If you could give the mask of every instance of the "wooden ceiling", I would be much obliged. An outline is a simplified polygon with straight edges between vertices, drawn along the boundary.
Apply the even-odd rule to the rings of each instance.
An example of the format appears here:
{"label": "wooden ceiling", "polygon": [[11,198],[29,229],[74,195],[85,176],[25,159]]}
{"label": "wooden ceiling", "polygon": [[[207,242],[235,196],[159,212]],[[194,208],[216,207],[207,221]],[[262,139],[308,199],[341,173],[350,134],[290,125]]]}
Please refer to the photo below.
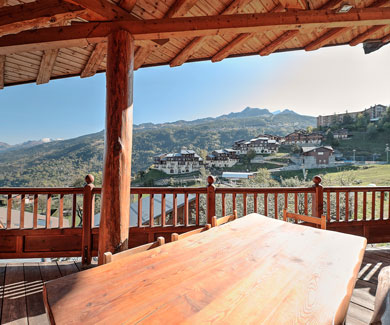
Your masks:
{"label": "wooden ceiling", "polygon": [[[307,51],[316,50],[324,46],[345,45],[355,46],[368,40],[390,43],[390,0],[207,0],[122,0],[116,3],[105,0],[0,0],[0,87],[31,82],[39,84],[47,83],[52,79],[74,76],[89,77],[106,69],[106,36],[115,28],[125,28],[133,34],[136,44],[134,67],[138,68],[161,65],[179,66],[186,62],[206,60],[217,62],[229,57],[252,55],[264,56],[276,52],[302,49]],[[340,8],[347,3],[353,7],[349,12],[341,13]]]}

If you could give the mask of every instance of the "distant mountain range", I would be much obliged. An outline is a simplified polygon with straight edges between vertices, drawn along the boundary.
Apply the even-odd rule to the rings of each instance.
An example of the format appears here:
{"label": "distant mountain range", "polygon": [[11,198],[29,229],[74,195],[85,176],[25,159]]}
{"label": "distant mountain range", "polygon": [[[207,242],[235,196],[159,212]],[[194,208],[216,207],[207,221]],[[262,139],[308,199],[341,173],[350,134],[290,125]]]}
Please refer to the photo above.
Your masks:
{"label": "distant mountain range", "polygon": [[[136,173],[149,167],[153,162],[153,156],[163,153],[179,151],[183,147],[195,150],[200,154],[218,149],[231,147],[234,141],[240,139],[250,139],[261,133],[284,135],[297,129],[316,125],[315,117],[300,115],[290,110],[271,113],[268,109],[252,108],[247,107],[241,112],[228,114],[213,118],[198,119],[193,121],[180,121],[159,124],[147,123],[134,126],[132,170]],[[99,181],[102,170],[104,143],[104,131],[87,135],[72,139],[64,140],[43,139],[12,146],[5,143],[0,143],[0,186],[71,186],[87,174],[94,173]]]}

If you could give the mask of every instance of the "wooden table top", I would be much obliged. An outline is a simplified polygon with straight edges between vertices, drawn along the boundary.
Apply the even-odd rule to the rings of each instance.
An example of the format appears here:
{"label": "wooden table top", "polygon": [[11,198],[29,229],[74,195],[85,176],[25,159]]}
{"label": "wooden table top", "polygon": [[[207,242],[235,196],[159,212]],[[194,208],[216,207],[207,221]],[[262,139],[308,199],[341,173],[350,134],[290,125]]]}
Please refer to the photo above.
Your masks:
{"label": "wooden table top", "polygon": [[44,295],[47,310],[56,324],[134,324],[222,323],[237,324],[247,323],[266,324],[340,324],[345,316],[366,245],[365,238],[292,224],[255,214],[249,215],[199,234],[115,262],[61,278],[45,284]]}

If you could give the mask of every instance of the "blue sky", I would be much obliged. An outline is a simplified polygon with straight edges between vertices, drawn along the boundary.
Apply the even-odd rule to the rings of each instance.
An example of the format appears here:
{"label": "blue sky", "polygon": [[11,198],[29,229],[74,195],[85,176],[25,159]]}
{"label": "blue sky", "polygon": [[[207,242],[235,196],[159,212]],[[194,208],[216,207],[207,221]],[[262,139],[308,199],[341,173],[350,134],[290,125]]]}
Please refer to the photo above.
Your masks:
{"label": "blue sky", "polygon": [[[188,120],[211,116],[216,116],[234,111],[240,111],[248,106],[266,108],[273,110],[289,108],[306,115],[330,114],[347,110],[356,111],[377,103],[390,104],[389,76],[390,72],[390,45],[370,55],[364,55],[361,46],[352,47],[327,48],[309,53],[302,51],[274,54],[267,57],[256,56],[243,58],[227,59],[219,63],[204,62],[187,64],[177,68],[161,67],[141,69],[135,73],[134,104],[134,123],[152,122],[156,123],[184,119]],[[51,138],[70,138],[102,130],[104,126],[105,94],[105,74],[100,74],[91,78],[81,79],[77,77],[52,81],[48,84],[37,86],[33,84],[9,87],[0,91],[0,110],[1,114],[0,141],[13,144],[32,139]]]}

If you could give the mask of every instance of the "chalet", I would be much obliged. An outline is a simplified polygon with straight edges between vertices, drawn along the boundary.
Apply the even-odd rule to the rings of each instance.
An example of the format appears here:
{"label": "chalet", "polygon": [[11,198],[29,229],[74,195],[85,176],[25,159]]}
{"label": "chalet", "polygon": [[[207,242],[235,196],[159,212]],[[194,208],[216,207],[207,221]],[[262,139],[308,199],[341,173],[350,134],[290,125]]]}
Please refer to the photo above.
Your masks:
{"label": "chalet", "polygon": [[285,136],[284,140],[284,144],[290,145],[295,144],[299,145],[312,144],[320,144],[323,140],[324,137],[322,133],[318,132],[314,132],[310,133],[305,130],[297,130]]}
{"label": "chalet", "polygon": [[319,147],[302,147],[301,152],[301,161],[305,168],[320,168],[327,167],[331,166],[335,164],[335,158],[333,154],[335,152],[331,146],[321,146]]}
{"label": "chalet", "polygon": [[233,146],[233,149],[237,151],[238,154],[243,155],[247,154],[251,150],[255,151],[257,155],[258,154],[267,154],[279,152],[278,151],[280,144],[277,140],[271,139],[267,136],[259,137],[252,139],[248,141],[242,140],[236,141]]}
{"label": "chalet", "polygon": [[347,139],[349,134],[347,129],[342,128],[344,129],[335,130],[333,133],[333,138],[336,139]]}
{"label": "chalet", "polygon": [[239,157],[236,150],[230,149],[223,149],[219,150],[214,150],[211,154],[206,157],[206,165],[209,167],[221,168],[226,167],[231,167],[235,165],[239,160]]}
{"label": "chalet", "polygon": [[381,104],[377,104],[361,111],[355,112],[350,112],[346,111],[345,113],[336,113],[332,115],[328,115],[324,116],[321,115],[317,117],[317,127],[325,127],[333,125],[339,123],[343,123],[345,117],[348,116],[355,121],[359,114],[368,114],[371,121],[375,121],[382,117],[387,111],[387,107]]}
{"label": "chalet", "polygon": [[181,150],[180,153],[172,153],[159,155],[154,157],[154,168],[158,170],[162,171],[167,174],[177,174],[190,173],[195,171],[199,171],[201,166],[203,165],[203,159],[192,150]]}

